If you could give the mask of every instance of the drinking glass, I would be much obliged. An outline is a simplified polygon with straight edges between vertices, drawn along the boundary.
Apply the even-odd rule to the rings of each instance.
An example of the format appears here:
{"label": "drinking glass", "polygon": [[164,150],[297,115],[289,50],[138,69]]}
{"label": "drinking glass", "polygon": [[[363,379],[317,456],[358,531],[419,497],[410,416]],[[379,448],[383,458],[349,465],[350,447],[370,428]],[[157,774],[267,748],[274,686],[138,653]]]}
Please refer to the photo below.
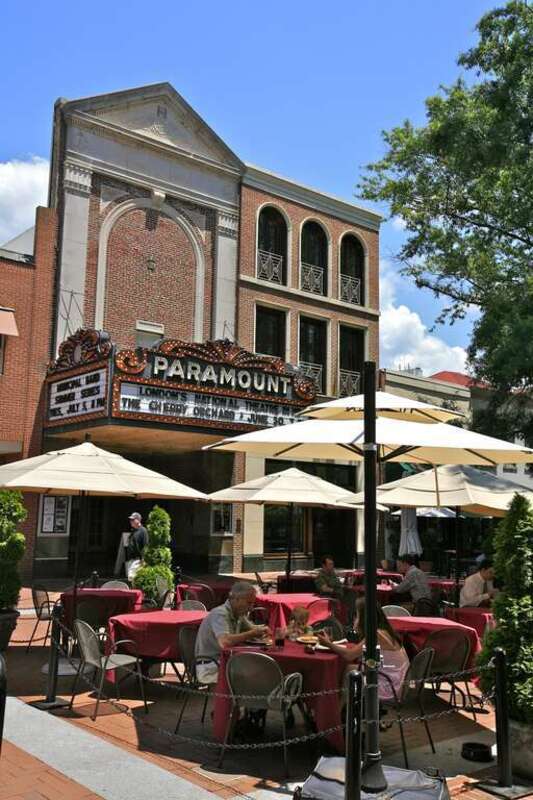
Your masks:
{"label": "drinking glass", "polygon": [[274,637],[275,641],[275,646],[279,648],[283,648],[285,643],[285,629],[281,627],[275,628],[275,633]]}

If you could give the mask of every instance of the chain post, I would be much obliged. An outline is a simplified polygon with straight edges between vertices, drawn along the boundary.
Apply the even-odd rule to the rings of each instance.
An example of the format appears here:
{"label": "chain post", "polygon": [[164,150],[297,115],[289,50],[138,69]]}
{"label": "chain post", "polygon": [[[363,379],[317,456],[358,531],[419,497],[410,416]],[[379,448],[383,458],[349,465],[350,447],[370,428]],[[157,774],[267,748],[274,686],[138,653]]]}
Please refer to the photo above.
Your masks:
{"label": "chain post", "polygon": [[96,570],[91,573],[90,584],[91,588],[98,588],[100,579],[99,576],[98,572]]}
{"label": "chain post", "polygon": [[6,666],[4,658],[0,653],[0,754],[1,754],[3,735],[7,690],[7,681]]}
{"label": "chain post", "polygon": [[362,709],[363,687],[363,676],[359,671],[353,670],[348,674],[348,698],[346,720],[345,796],[345,800],[360,800],[361,796],[362,733]]}
{"label": "chain post", "polygon": [[506,652],[501,648],[496,648],[494,654],[495,676],[495,698],[496,720],[497,756],[498,764],[498,781],[500,786],[509,787],[513,785],[509,723],[507,686]]}

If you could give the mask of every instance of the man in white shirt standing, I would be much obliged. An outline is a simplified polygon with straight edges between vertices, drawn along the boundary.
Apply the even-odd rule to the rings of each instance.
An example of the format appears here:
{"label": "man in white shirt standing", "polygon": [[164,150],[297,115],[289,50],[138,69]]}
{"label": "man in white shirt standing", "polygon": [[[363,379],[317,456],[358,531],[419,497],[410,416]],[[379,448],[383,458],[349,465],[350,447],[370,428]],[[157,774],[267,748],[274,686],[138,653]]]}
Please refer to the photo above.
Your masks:
{"label": "man in white shirt standing", "polygon": [[490,560],[484,559],[479,566],[479,570],[465,579],[465,583],[460,593],[460,607],[490,607],[492,600],[498,593],[493,584],[494,574],[494,569]]}

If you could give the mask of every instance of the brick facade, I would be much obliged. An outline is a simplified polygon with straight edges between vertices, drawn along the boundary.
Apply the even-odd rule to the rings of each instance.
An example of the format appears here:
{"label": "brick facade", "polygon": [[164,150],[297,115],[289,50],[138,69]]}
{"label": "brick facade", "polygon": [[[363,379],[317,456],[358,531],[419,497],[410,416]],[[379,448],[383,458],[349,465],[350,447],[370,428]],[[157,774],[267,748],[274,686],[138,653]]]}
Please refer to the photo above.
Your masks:
{"label": "brick facade", "polygon": [[[300,315],[318,317],[328,322],[328,370],[327,395],[337,394],[338,351],[339,347],[339,323],[361,328],[366,332],[366,357],[376,361],[379,355],[378,318],[375,312],[379,307],[379,232],[360,228],[335,217],[316,212],[299,204],[244,186],[241,194],[240,272],[238,295],[238,314],[237,337],[243,347],[254,351],[255,305],[276,305],[289,313],[287,360],[292,363],[298,363],[298,327]],[[282,211],[289,224],[289,272],[287,289],[269,282],[256,280],[257,223],[259,210],[266,205],[271,205]],[[328,296],[313,295],[299,290],[300,249],[301,227],[308,218],[320,222],[327,232],[329,241]],[[362,242],[366,256],[366,308],[338,302],[338,288],[340,242],[346,233],[354,234]]]}
{"label": "brick facade", "polygon": [[[37,208],[34,257],[25,263],[15,257],[0,256],[0,304],[14,309],[19,337],[8,337],[3,372],[0,376],[0,442],[18,441],[22,443],[22,452],[0,455],[0,463],[8,463],[18,458],[27,458],[42,452],[42,428],[44,408],[43,382],[50,357],[57,229],[57,215],[54,209]],[[38,496],[27,494],[24,501],[29,513],[24,529],[27,539],[27,548],[21,569],[24,579],[31,575],[38,504]]]}

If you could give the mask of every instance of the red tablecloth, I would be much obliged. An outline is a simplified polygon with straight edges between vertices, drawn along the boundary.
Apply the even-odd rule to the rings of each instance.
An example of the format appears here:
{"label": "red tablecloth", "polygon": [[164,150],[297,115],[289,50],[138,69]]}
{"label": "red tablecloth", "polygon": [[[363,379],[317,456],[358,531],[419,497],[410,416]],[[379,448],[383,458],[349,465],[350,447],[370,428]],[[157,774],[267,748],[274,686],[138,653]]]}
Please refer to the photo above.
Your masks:
{"label": "red tablecloth", "polygon": [[461,624],[475,629],[479,637],[482,638],[487,627],[490,629],[494,626],[495,622],[493,613],[488,608],[476,607],[463,607],[461,608],[447,608],[445,613],[447,618]]}
{"label": "red tablecloth", "polygon": [[[380,605],[385,605],[389,603],[391,594],[394,590],[394,588],[388,584],[380,583],[376,585],[377,594],[377,598]],[[365,587],[364,584],[355,584],[352,586],[346,586],[344,591],[350,591],[354,592],[358,595],[364,595],[365,591]]]}
{"label": "red tablecloth", "polygon": [[416,651],[422,650],[429,635],[435,631],[453,628],[458,628],[468,635],[471,645],[471,651],[470,662],[466,668],[472,668],[476,654],[480,651],[481,647],[480,641],[476,630],[472,627],[468,627],[457,622],[447,619],[435,617],[425,617],[403,616],[401,617],[390,617],[389,621],[394,630],[403,636],[404,642],[408,641]]}
{"label": "red tablecloth", "polygon": [[199,626],[206,614],[202,611],[153,611],[133,614],[124,614],[110,618],[108,624],[109,641],[113,642],[124,639],[131,639],[135,645],[125,646],[123,652],[133,652],[141,658],[153,658],[162,660],[179,661],[178,638],[180,628],[184,626]]}
{"label": "red tablecloth", "polygon": [[212,589],[215,599],[215,605],[222,605],[226,600],[232,587],[236,581],[235,577],[225,580],[220,579],[212,580],[198,581],[198,584],[192,581],[180,583],[176,588],[176,601],[180,602],[185,599],[185,593],[188,588],[194,589],[197,585],[201,591],[201,584],[207,585]]}
{"label": "red tablecloth", "polygon": [[280,593],[276,594],[259,594],[257,597],[256,605],[267,609],[269,613],[269,620],[268,624],[272,631],[277,627],[284,627],[288,625],[292,610],[297,606],[301,606],[308,608],[311,603],[316,603],[311,612],[309,623],[310,624],[327,617],[329,613],[329,604],[328,599],[311,593]]}
{"label": "red tablecloth", "polygon": [[[283,649],[272,648],[264,652],[276,660],[284,674],[299,672],[303,674],[303,693],[339,688],[344,668],[344,661],[336,654],[325,652],[306,653],[303,645],[287,640]],[[313,713],[318,731],[341,725],[339,695],[326,695],[306,699],[307,704]],[[223,741],[231,707],[231,700],[217,696],[214,703],[213,732],[218,741]],[[223,651],[219,668],[219,675],[216,692],[228,695],[229,689],[226,678],[226,664],[230,654],[245,650],[251,651],[255,648],[229,648]],[[342,730],[327,736],[329,743],[340,752],[344,751]]]}
{"label": "red tablecloth", "polygon": [[[390,579],[393,580],[400,581],[404,578],[400,573],[378,569],[377,574],[378,580]],[[355,570],[344,570],[343,572],[345,577],[353,577],[363,579],[365,574],[363,569],[357,569]]]}
{"label": "red tablecloth", "polygon": [[[84,588],[77,591],[77,602],[90,600],[91,604],[98,608],[100,624],[105,626],[110,617],[120,614],[132,613],[141,606],[143,599],[143,591],[136,589],[108,589]],[[73,590],[61,594],[61,600],[64,610],[64,624],[72,630],[73,616]]]}

